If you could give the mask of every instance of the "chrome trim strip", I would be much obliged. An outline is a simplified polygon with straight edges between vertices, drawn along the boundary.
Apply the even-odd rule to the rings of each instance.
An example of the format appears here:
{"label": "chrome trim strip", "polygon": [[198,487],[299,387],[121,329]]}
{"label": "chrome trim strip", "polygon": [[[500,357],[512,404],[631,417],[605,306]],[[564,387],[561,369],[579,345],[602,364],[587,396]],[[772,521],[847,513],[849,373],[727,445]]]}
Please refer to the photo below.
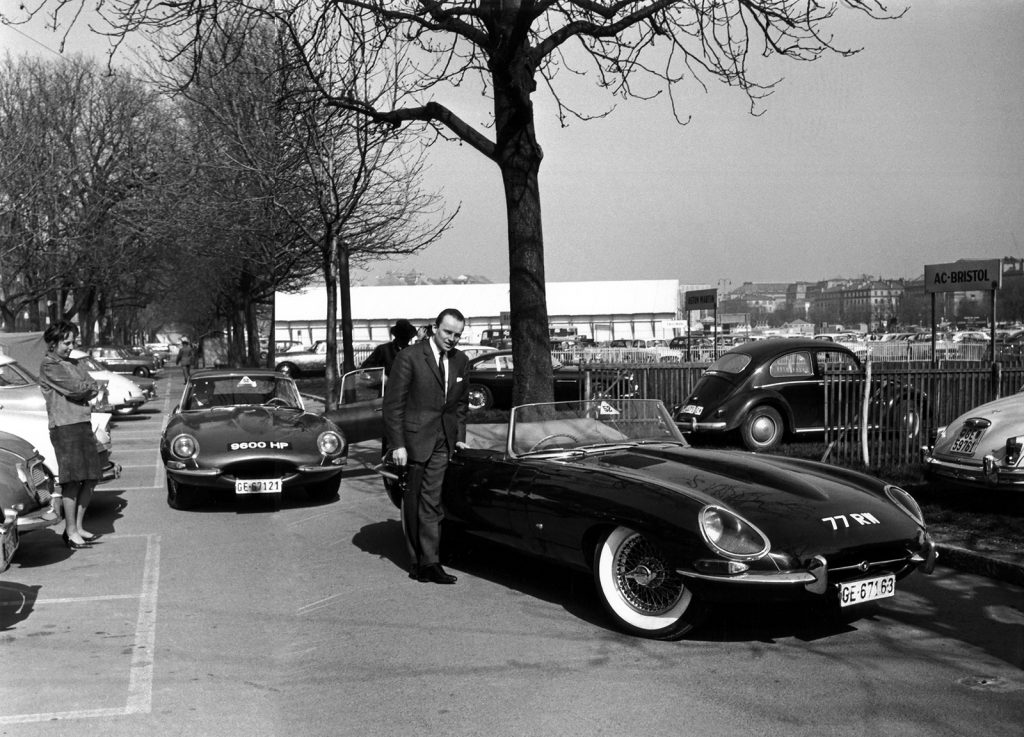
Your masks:
{"label": "chrome trim strip", "polygon": [[716,575],[704,574],[689,570],[681,569],[675,569],[678,575],[685,577],[718,582],[729,583],[764,584],[793,585],[813,583],[816,579],[814,575],[806,571],[768,572],[750,572],[732,575]]}

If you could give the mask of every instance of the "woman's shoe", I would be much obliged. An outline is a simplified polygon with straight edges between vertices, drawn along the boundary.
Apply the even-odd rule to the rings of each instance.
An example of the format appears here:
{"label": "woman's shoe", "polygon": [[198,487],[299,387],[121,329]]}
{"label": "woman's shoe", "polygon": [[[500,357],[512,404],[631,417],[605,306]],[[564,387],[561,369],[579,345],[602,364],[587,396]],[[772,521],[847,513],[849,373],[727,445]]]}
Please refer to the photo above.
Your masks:
{"label": "woman's shoe", "polygon": [[80,532],[80,535],[86,543],[92,543],[98,539],[103,535],[99,534],[93,534],[85,535]]}
{"label": "woman's shoe", "polygon": [[90,547],[88,542],[78,543],[70,539],[66,531],[65,531],[62,536],[64,542],[67,547],[71,549],[81,549]]}

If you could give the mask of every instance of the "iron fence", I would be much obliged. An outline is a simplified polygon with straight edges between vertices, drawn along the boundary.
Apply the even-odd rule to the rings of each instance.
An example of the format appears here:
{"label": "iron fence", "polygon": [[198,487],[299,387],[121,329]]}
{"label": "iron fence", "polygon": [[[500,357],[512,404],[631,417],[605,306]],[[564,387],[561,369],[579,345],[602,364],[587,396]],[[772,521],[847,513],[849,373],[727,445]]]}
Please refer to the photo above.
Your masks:
{"label": "iron fence", "polygon": [[[919,463],[920,449],[937,429],[969,409],[991,400],[1017,392],[1024,387],[1024,367],[1021,363],[981,365],[975,362],[945,362],[936,368],[926,361],[887,363],[870,362],[862,372],[831,371],[826,374],[824,384],[826,461],[840,466],[871,471],[879,474]],[[628,371],[638,397],[661,399],[669,409],[683,403],[707,367],[707,363],[638,363],[634,364],[580,364],[584,372],[592,372],[595,382],[613,372],[620,376]]]}

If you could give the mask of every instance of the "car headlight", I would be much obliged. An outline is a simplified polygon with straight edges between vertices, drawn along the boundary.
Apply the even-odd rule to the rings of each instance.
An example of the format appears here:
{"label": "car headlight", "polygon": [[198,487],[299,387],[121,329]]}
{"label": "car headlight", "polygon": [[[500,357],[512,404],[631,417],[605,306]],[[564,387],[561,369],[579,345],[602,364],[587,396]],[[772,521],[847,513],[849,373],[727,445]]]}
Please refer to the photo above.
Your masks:
{"label": "car headlight", "polygon": [[925,523],[922,511],[915,499],[906,491],[894,485],[886,485],[885,492],[889,499],[919,524],[925,527]]}
{"label": "car headlight", "polygon": [[320,453],[325,456],[335,455],[340,452],[343,447],[343,440],[337,432],[328,430],[321,433],[318,437],[317,442],[317,446]]}
{"label": "car headlight", "polygon": [[725,557],[736,560],[753,560],[763,557],[770,550],[770,543],[766,535],[755,526],[738,515],[721,507],[707,506],[699,514],[700,529],[706,543],[714,550]]}
{"label": "car headlight", "polygon": [[193,436],[187,434],[183,434],[175,437],[170,444],[170,451],[173,456],[182,459],[188,459],[193,458],[198,455],[199,449],[198,443]]}

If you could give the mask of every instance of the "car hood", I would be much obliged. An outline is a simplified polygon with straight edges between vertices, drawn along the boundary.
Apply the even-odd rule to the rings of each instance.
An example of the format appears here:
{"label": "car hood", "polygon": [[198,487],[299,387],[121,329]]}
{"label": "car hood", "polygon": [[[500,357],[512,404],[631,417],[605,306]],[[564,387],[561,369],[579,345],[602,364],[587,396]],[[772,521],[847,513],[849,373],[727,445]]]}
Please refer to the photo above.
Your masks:
{"label": "car hood", "polygon": [[658,446],[639,446],[632,449],[597,455],[578,462],[600,467],[649,488],[656,484],[661,494],[686,497],[699,505],[718,505],[736,512],[761,529],[778,549],[787,550],[800,558],[810,550],[820,551],[892,541],[897,538],[912,540],[919,537],[923,528],[885,496],[885,482],[856,472],[810,461],[736,451],[724,451]]}
{"label": "car hood", "polygon": [[287,447],[279,446],[284,450],[290,451],[315,449],[317,437],[325,430],[338,428],[321,416],[296,409],[255,406],[237,406],[182,412],[172,417],[165,431],[165,437],[168,441],[175,435],[185,432],[195,435],[203,449],[203,454],[228,452],[231,443],[262,442],[288,443]]}
{"label": "car hood", "polygon": [[[973,459],[980,463],[984,456],[990,454],[1000,459],[1005,456],[1007,438],[1024,435],[1024,396],[1018,394],[1001,398],[974,408],[961,415],[947,425],[945,432],[936,442],[933,451],[933,456],[944,460],[961,461]],[[974,425],[983,432],[972,452],[952,453],[952,446],[958,439],[966,423],[973,420],[982,420]]]}

